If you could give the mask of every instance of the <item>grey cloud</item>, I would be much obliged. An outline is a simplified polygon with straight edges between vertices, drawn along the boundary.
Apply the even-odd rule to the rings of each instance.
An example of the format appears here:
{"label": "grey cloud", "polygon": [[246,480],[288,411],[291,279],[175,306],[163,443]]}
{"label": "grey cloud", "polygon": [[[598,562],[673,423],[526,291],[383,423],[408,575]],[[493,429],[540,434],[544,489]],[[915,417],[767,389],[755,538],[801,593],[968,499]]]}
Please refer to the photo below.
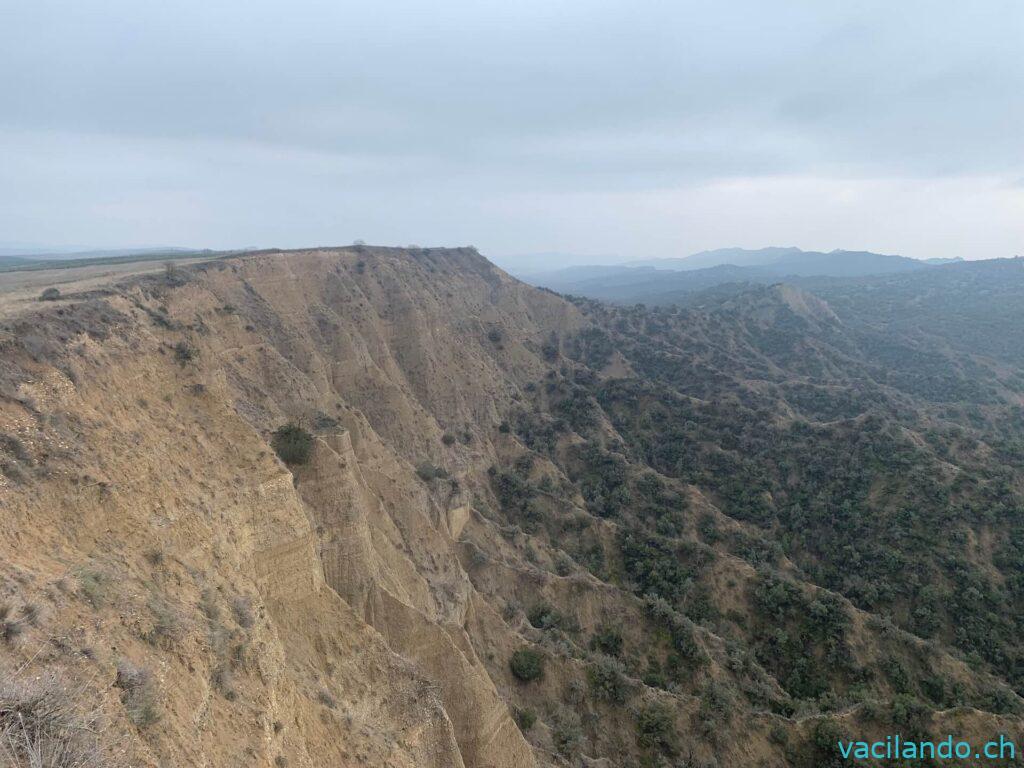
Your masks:
{"label": "grey cloud", "polygon": [[[226,206],[238,220],[217,237],[234,237],[247,218],[216,194],[248,198],[254,224],[275,215],[294,240],[307,238],[309,222],[297,212],[264,209],[275,201],[249,186],[255,176],[318,209],[324,198],[366,216],[373,206],[392,208],[396,232],[424,226],[424,207],[455,221],[469,199],[483,215],[517,194],[649,194],[752,177],[929,178],[990,175],[1017,179],[1024,171],[1024,59],[1017,50],[1024,31],[1024,6],[1014,2],[759,2],[475,2],[367,4],[321,0],[141,3],[124,0],[35,1],[6,10],[0,35],[0,153],[30,158],[0,170],[0,180],[39,196],[11,201],[20,215],[0,213],[0,225],[15,239],[31,239],[57,183],[46,157],[66,156],[65,180],[79,189],[59,190],[79,230],[72,237],[118,237],[118,224],[98,224],[90,235],[86,189],[103,198],[117,198],[105,180],[146,199],[162,189],[188,191],[211,212]],[[498,248],[516,248],[502,218],[476,228]],[[218,230],[188,206],[197,238]],[[134,175],[110,156],[120,147],[133,158]],[[421,206],[408,196],[426,189],[436,198]],[[440,227],[426,220],[427,235],[448,241]]]}

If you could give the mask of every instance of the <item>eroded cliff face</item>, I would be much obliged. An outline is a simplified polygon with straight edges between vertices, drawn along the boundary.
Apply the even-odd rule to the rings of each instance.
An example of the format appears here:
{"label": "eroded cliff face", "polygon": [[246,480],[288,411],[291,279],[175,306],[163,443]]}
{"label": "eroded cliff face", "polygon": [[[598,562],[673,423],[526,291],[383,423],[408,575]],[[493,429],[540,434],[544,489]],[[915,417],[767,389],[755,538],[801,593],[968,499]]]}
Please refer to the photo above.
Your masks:
{"label": "eroded cliff face", "polygon": [[[553,328],[570,332],[581,322],[570,305],[513,281],[470,250],[408,252],[362,249],[262,254],[132,281],[9,320],[3,335],[0,429],[9,436],[11,455],[0,489],[0,549],[6,602],[38,612],[17,643],[4,649],[9,674],[55,668],[101,702],[111,736],[133,765],[277,765],[528,766],[538,763],[467,633],[480,618],[479,599],[458,559],[457,540],[471,517],[470,502],[495,454],[490,438],[519,388],[543,373],[538,349]],[[267,446],[271,432],[286,421],[307,424],[317,437],[312,461],[292,471]],[[134,710],[136,691],[118,680],[118,665],[149,671],[153,712]],[[417,475],[417,464],[443,468],[452,480],[430,484]]]}
{"label": "eroded cliff face", "polygon": [[[670,514],[687,562],[723,621],[693,621],[664,601],[645,599],[625,573],[623,527],[582,492],[581,451],[623,443],[609,419],[592,418],[582,437],[568,423],[589,413],[582,381],[629,379],[631,363],[614,349],[591,368],[583,358],[602,335],[568,301],[514,281],[471,250],[359,248],[251,254],[68,292],[54,303],[23,303],[0,321],[0,705],[44,688],[64,702],[68,717],[81,717],[117,766],[460,766],[482,768],[559,765],[819,765],[824,726],[855,726],[857,733],[891,733],[894,715],[864,717],[863,708],[836,706],[827,719],[794,699],[750,650],[759,574],[724,543],[705,543],[698,528],[712,524],[721,539],[757,535],[754,528],[728,516],[698,487],[621,461],[636,488],[656,489],[660,513]],[[890,662],[949,681],[973,701],[984,701],[995,682],[940,646],[900,632],[806,581],[783,557],[776,568],[800,591],[843,613],[842,661],[868,671]],[[931,714],[933,730],[984,737],[1021,729],[1020,717],[959,706]],[[314,435],[309,462],[287,467],[271,447],[272,433],[284,424],[301,424]],[[543,677],[516,680],[509,661],[524,648],[544,662]],[[781,300],[823,323],[832,321],[823,308],[787,294]],[[878,676],[863,681],[860,695],[892,699],[891,685]],[[671,664],[672,684],[657,678]]]}

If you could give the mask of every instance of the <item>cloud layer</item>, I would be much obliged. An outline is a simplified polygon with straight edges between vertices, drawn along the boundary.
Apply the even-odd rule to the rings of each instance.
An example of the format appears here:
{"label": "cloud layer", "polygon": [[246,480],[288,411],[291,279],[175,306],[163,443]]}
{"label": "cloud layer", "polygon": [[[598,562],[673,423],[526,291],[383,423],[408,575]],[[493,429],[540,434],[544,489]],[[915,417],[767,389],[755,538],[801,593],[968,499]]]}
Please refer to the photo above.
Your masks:
{"label": "cloud layer", "polygon": [[1024,251],[1024,5],[1011,1],[947,2],[571,2],[389,2],[384,7],[326,0],[141,3],[122,0],[34,1],[5,11],[0,45],[0,240],[107,245],[157,243],[220,246],[337,243],[357,238],[386,243],[474,244],[493,254],[554,250],[635,256],[674,255],[725,245],[869,248],[918,256],[1002,256]]}

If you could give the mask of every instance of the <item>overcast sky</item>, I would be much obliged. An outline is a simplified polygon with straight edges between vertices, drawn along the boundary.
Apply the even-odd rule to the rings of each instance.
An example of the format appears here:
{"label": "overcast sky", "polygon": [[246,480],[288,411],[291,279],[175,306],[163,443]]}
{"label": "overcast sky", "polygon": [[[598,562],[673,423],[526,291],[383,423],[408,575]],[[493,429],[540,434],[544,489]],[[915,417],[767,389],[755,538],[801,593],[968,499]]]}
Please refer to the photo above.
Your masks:
{"label": "overcast sky", "polygon": [[490,256],[556,251],[606,260],[679,255],[721,246],[869,249],[912,256],[996,257],[1024,253],[1024,2],[991,0],[617,2],[553,0],[342,2],[335,0],[166,0],[0,0],[0,244],[115,246],[174,245],[219,247],[370,243],[438,245],[474,244]]}

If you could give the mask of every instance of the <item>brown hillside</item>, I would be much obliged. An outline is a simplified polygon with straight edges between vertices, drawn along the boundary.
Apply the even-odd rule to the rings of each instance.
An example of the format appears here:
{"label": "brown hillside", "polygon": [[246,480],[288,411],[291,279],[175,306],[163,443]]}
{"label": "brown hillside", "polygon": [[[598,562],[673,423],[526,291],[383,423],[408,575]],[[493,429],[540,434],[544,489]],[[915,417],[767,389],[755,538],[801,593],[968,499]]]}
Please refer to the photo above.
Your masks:
{"label": "brown hillside", "polygon": [[[70,718],[100,717],[89,730],[118,766],[434,766],[653,765],[652,751],[687,765],[785,766],[814,735],[815,713],[792,709],[780,684],[741,648],[755,632],[746,615],[756,569],[721,546],[695,545],[689,551],[731,634],[685,620],[697,663],[682,683],[659,687],[595,649],[594,638],[611,626],[630,656],[665,656],[666,632],[650,624],[651,607],[623,585],[621,562],[609,553],[603,578],[578,565],[584,552],[613,553],[617,524],[592,514],[565,474],[582,439],[566,432],[554,442],[550,460],[535,456],[523,466],[539,511],[558,522],[561,539],[498,515],[493,468],[514,466],[526,449],[506,422],[516,410],[547,395],[537,383],[553,378],[561,345],[586,334],[591,324],[571,302],[514,281],[472,250],[353,248],[249,254],[62,292],[58,301],[10,304],[0,324],[0,556],[0,677],[0,704],[53,684]],[[973,695],[981,683],[961,660],[835,600],[850,612],[850,659],[866,667],[897,657],[913,669],[941,673]],[[699,521],[712,521],[725,537],[741,538],[748,527],[727,517],[696,487],[665,481],[687,508],[681,534],[695,540]],[[287,466],[274,451],[275,430],[296,424],[313,437],[308,459]],[[960,732],[988,734],[1015,722],[965,708],[936,716],[959,723]],[[778,289],[787,308],[821,324],[836,321],[826,304],[804,294]],[[684,743],[645,743],[641,726],[650,712],[665,712]],[[525,682],[512,674],[509,660],[526,647],[544,659],[544,677]],[[613,355],[602,376],[628,377],[629,365]],[[607,690],[596,675],[608,670],[619,689]],[[611,442],[616,430],[603,421],[593,428]],[[889,695],[883,680],[868,693]],[[756,316],[769,323],[772,304]]]}
{"label": "brown hillside", "polygon": [[[535,761],[465,632],[476,609],[473,590],[458,561],[453,540],[467,520],[470,493],[493,450],[486,439],[521,383],[539,374],[535,349],[544,328],[573,328],[579,321],[572,307],[509,279],[471,250],[407,253],[365,249],[257,255],[131,282],[12,319],[4,332],[0,428],[19,449],[0,484],[0,551],[7,602],[38,607],[40,616],[20,639],[6,666],[55,667],[100,698],[112,732],[127,733],[123,746],[139,765],[271,765],[280,754],[292,765],[530,765]],[[132,727],[115,685],[116,666],[125,661],[153,672],[159,720],[141,730]],[[267,446],[272,430],[286,422],[302,423],[317,435],[312,462],[291,472]],[[416,475],[416,463],[440,466],[465,485],[428,486]],[[447,430],[460,436],[450,447],[440,439]],[[238,605],[253,616],[239,621]]]}

